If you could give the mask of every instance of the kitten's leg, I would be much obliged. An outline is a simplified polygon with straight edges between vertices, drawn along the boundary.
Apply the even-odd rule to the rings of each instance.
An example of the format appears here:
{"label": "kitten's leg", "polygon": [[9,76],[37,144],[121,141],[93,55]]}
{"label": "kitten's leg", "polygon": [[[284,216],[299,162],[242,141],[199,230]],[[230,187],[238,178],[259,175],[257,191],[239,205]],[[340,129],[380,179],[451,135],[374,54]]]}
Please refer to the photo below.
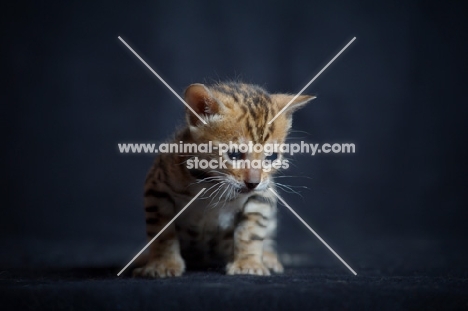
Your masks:
{"label": "kitten's leg", "polygon": [[275,240],[277,225],[276,202],[272,204],[272,212],[267,226],[267,230],[266,239],[264,240],[263,251],[263,255],[262,259],[264,264],[270,269],[276,273],[283,273],[284,269],[278,258],[276,250],[276,245]]}
{"label": "kitten's leg", "polygon": [[227,275],[240,274],[267,275],[271,274],[265,265],[262,259],[263,255],[263,244],[268,232],[267,230],[270,217],[272,215],[273,207],[270,201],[258,195],[249,198],[244,207],[241,217],[234,234],[234,260],[227,265]]}
{"label": "kitten's leg", "polygon": [[270,269],[274,271],[276,273],[280,273],[284,272],[284,269],[280,261],[279,261],[275,246],[275,241],[271,239],[266,239],[264,242],[263,255],[262,259],[265,266]]}
{"label": "kitten's leg", "polygon": [[[144,267],[135,269],[133,273],[134,276],[153,277],[170,277],[182,275],[185,269],[185,264],[180,254],[180,246],[174,222],[149,246],[150,250],[149,257],[147,264]],[[153,187],[146,190],[145,195],[145,206],[147,230],[148,239],[150,240],[174,217],[175,213],[174,201],[168,192],[161,191],[157,190]]]}

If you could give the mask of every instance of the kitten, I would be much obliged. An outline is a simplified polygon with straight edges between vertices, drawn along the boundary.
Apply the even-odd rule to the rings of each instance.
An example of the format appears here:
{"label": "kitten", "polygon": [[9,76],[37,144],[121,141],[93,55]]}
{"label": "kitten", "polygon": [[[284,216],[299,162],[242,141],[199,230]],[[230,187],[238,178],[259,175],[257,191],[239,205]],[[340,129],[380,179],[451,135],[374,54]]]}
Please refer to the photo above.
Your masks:
{"label": "kitten", "polygon": [[[159,154],[149,172],[145,184],[144,201],[148,239],[152,239],[202,188],[208,189],[195,201],[151,244],[148,261],[143,267],[134,270],[134,276],[159,277],[181,276],[187,266],[199,267],[220,264],[225,264],[227,275],[239,274],[270,275],[270,270],[280,274],[284,270],[276,254],[274,238],[276,227],[276,198],[267,187],[274,188],[273,175],[278,169],[273,168],[269,171],[256,168],[233,168],[233,158],[247,160],[282,159],[281,154],[273,153],[266,157],[264,153],[246,153],[230,150],[221,156],[227,167],[222,169],[188,169],[187,160],[195,158],[219,161],[219,152],[194,154],[172,153]],[[315,97],[301,95],[271,124],[266,124],[295,96],[284,94],[269,94],[263,89],[254,85],[230,82],[208,86],[193,83],[185,92],[185,102],[206,121],[206,126],[188,108],[186,114],[187,125],[175,135],[174,143],[182,142],[200,144],[212,141],[213,146],[223,143],[246,143],[250,141],[254,144],[284,143],[292,123],[292,113]]]}

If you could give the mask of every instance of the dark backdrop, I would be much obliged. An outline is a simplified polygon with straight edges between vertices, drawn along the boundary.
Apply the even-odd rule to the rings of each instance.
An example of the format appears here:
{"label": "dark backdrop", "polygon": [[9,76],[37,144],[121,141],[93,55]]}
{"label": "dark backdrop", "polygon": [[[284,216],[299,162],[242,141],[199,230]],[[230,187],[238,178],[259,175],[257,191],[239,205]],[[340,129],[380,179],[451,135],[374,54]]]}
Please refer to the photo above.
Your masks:
{"label": "dark backdrop", "polygon": [[[384,267],[418,258],[418,267],[446,267],[456,260],[466,259],[467,211],[465,188],[467,171],[466,92],[467,55],[466,14],[461,2],[399,1],[322,1],[272,1],[267,4],[231,1],[178,2],[172,1],[120,4],[110,1],[87,3],[66,1],[53,3],[40,2],[19,4],[4,11],[2,107],[2,206],[0,211],[1,263],[7,266],[64,265],[124,265],[145,243],[142,187],[145,175],[153,160],[150,155],[122,155],[118,153],[117,142],[163,142],[183,120],[184,106],[116,38],[121,35],[178,93],[191,83],[235,79],[262,85],[271,92],[298,92],[354,35],[358,39],[305,92],[319,95],[317,99],[295,116],[293,137],[311,142],[354,142],[358,148],[355,155],[294,156],[294,166],[285,174],[298,177],[280,179],[284,183],[309,189],[296,188],[302,195],[283,193],[286,200],[357,270],[364,267]],[[340,266],[339,262],[283,208],[278,242],[283,253],[312,253],[318,264]]]}

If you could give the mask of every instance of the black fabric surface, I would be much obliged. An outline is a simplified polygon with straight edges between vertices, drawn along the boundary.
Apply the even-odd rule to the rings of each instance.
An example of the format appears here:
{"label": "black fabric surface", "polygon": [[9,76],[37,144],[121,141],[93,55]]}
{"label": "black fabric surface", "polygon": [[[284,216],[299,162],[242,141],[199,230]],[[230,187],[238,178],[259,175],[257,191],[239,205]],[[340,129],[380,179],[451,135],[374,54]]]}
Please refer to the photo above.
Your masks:
{"label": "black fabric surface", "polygon": [[297,268],[288,268],[285,274],[268,277],[242,276],[224,276],[220,271],[198,272],[190,272],[179,278],[151,280],[133,279],[127,277],[117,278],[116,273],[117,269],[101,269],[73,269],[58,271],[2,271],[0,283],[2,304],[6,309],[41,310],[61,309],[68,310],[263,310],[281,309],[286,310],[304,309],[309,310],[397,310],[402,309],[427,310],[468,309],[468,274],[446,273],[442,275],[419,274],[395,276],[386,276],[379,272],[370,270],[360,271],[360,275],[354,276],[341,269]]}
{"label": "black fabric surface", "polygon": [[[118,278],[117,274],[129,260],[123,259],[115,266],[101,266],[94,264],[92,268],[80,265],[56,268],[55,258],[49,257],[48,266],[23,268],[18,266],[0,270],[0,299],[3,310],[183,310],[447,310],[468,310],[468,254],[465,240],[440,241],[364,239],[359,243],[343,237],[349,247],[335,249],[359,275],[354,276],[322,245],[312,236],[304,234],[302,238],[317,247],[314,253],[281,253],[281,258],[286,267],[285,274],[266,277],[252,276],[226,276],[222,270],[187,271],[182,277],[162,279],[135,279],[131,277],[131,266]],[[87,256],[84,247],[75,246]]]}

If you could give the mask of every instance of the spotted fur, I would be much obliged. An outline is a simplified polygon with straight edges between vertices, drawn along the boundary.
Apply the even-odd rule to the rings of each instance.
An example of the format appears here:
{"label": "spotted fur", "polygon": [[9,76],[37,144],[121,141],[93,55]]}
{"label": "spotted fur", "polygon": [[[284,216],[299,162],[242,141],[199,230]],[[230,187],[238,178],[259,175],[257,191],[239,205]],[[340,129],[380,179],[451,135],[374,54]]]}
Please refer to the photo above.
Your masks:
{"label": "spotted fur", "polygon": [[[186,161],[196,156],[202,159],[219,159],[218,151],[211,154],[160,154],[156,159],[145,181],[144,202],[146,217],[146,232],[148,239],[152,239],[202,188],[208,189],[172,224],[151,244],[148,261],[143,267],[134,270],[135,276],[158,277],[181,276],[187,266],[203,267],[221,264],[226,267],[227,274],[242,274],[269,275],[271,271],[278,273],[284,271],[276,253],[274,239],[276,227],[276,198],[267,188],[275,186],[272,177],[276,170],[268,172],[257,169],[234,169],[230,163],[227,169],[211,170],[187,169]],[[195,143],[199,144],[212,141],[214,146],[231,141],[239,143],[251,141],[255,144],[283,143],[291,127],[291,113],[315,97],[300,95],[271,125],[267,124],[294,96],[286,94],[269,94],[263,88],[253,85],[232,82],[212,85],[193,84],[185,91],[185,101],[207,122],[206,126],[187,108],[187,125],[175,135],[174,142]],[[264,153],[251,153],[243,155],[248,160],[264,159]]]}

